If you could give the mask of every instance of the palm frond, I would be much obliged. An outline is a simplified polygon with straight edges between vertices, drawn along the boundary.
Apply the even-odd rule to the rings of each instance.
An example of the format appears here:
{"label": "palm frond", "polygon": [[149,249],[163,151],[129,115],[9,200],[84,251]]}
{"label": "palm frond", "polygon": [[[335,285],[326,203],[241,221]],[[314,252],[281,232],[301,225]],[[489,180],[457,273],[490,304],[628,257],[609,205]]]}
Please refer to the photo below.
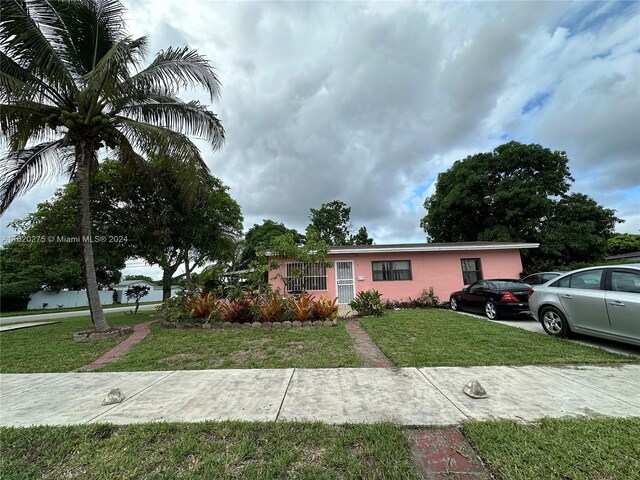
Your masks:
{"label": "palm frond", "polygon": [[70,92],[77,92],[75,82],[68,68],[69,64],[69,57],[62,48],[58,35],[59,29],[55,19],[51,14],[52,8],[48,0],[1,0],[0,5],[0,48],[17,63],[58,91],[62,92],[65,99]]}
{"label": "palm frond", "polygon": [[48,0],[49,8],[40,10],[40,15],[49,17],[49,24],[55,25],[58,40],[68,52],[74,52],[69,57],[76,75],[82,76],[90,72],[103,56],[112,48],[113,44],[121,40],[126,36],[124,26],[123,17],[124,9],[119,0]]}
{"label": "palm frond", "polygon": [[183,102],[178,99],[169,97],[154,97],[146,102],[123,108],[121,113],[137,121],[161,125],[176,131],[201,138],[209,142],[215,151],[223,145],[225,138],[225,133],[222,124],[215,114],[211,112],[204,106],[197,101]]}
{"label": "palm frond", "polygon": [[43,142],[59,136],[59,132],[48,127],[46,123],[46,117],[51,114],[60,112],[57,107],[36,102],[26,101],[22,101],[18,103],[0,103],[0,128],[2,132],[2,136],[7,140],[12,150],[20,150],[24,149],[29,141],[34,142]]}
{"label": "palm frond", "polygon": [[148,158],[153,158],[156,167],[174,170],[181,194],[186,202],[191,202],[197,193],[198,183],[195,179],[210,177],[210,172],[198,149],[187,136],[173,131],[164,127],[157,126],[118,117],[123,135],[131,141],[131,145],[141,152]]}
{"label": "palm frond", "polygon": [[131,77],[129,84],[122,89],[126,91],[136,91],[146,95],[156,92],[170,92],[177,91],[183,88],[193,87],[199,85],[205,88],[213,101],[219,97],[221,84],[209,61],[195,51],[187,47],[179,48],[170,48],[160,52],[149,66]]}
{"label": "palm frond", "polygon": [[134,148],[140,153],[146,156],[153,155],[166,155],[175,159],[180,162],[188,162],[195,158],[201,160],[200,151],[187,136],[181,133],[175,132],[168,128],[149,124],[132,120],[124,117],[117,116],[118,127]]}
{"label": "palm frond", "polygon": [[24,193],[45,178],[64,173],[68,171],[68,157],[64,155],[60,156],[58,150],[62,148],[62,140],[43,143],[27,149],[10,152],[4,156],[0,162],[0,213],[4,212],[16,197]]}
{"label": "palm frond", "polygon": [[91,92],[96,98],[101,97],[105,100],[112,101],[125,93],[120,90],[120,86],[129,79],[129,66],[134,65],[138,65],[144,56],[146,48],[147,41],[144,36],[134,40],[127,38],[121,40],[115,43],[109,51],[105,53],[93,70],[88,73],[84,78],[86,91]]}
{"label": "palm frond", "polygon": [[58,92],[7,56],[4,52],[0,51],[0,101],[6,100],[10,98],[16,99],[17,98],[42,102],[46,100],[52,103],[66,104],[66,99]]}

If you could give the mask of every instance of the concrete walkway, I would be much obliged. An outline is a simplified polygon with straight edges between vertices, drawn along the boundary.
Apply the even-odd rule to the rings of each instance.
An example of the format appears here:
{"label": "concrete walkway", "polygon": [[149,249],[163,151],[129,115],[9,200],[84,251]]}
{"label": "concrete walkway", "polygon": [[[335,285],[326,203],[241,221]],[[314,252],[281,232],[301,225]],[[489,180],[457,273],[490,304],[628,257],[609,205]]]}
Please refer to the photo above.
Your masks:
{"label": "concrete walkway", "polygon": [[[27,374],[0,374],[0,426],[27,426],[36,424],[135,423],[164,421],[179,422],[195,422],[208,420],[285,421],[320,421],[334,424],[388,421],[407,426],[453,425],[468,419],[510,418],[531,421],[542,417],[599,416],[640,417],[640,365],[555,367],[543,366],[510,367],[506,366],[378,369],[370,368],[346,369],[266,369],[101,373]],[[489,398],[474,400],[462,393],[461,388],[472,378],[479,380],[488,392]],[[101,403],[111,388],[120,388],[127,398],[120,404],[102,407]]]}
{"label": "concrete walkway", "polygon": [[357,355],[361,361],[364,367],[377,368],[391,368],[395,366],[384,354],[362,327],[357,320],[346,320],[345,323],[346,330],[352,342]]}
{"label": "concrete walkway", "polygon": [[[71,317],[86,316],[90,315],[90,310],[85,310],[77,311],[57,312],[27,315],[0,317],[0,325],[7,324],[27,322],[31,322],[40,320],[57,319],[62,319]],[[121,312],[125,312],[134,309],[135,305],[132,304],[127,306],[121,307],[105,308],[104,310],[105,314]],[[139,305],[139,311],[155,309],[160,303],[156,304]]]}

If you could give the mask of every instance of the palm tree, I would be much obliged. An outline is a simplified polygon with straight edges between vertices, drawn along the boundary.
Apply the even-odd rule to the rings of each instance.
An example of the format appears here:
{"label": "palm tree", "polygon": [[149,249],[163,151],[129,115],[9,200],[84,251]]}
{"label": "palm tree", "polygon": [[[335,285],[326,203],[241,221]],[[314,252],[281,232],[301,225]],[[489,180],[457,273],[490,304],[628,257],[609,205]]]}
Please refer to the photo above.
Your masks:
{"label": "palm tree", "polygon": [[215,151],[224,143],[224,130],[217,116],[197,101],[186,102],[177,97],[178,90],[190,86],[201,86],[207,91],[212,101],[218,98],[220,83],[209,62],[195,51],[188,48],[169,48],[159,53],[151,64],[143,68],[147,44],[147,37],[133,38],[127,35],[123,21],[124,8],[119,0],[1,0],[0,5],[0,122],[2,143],[5,151],[0,158],[0,213],[4,212],[15,198],[39,182],[57,174],[64,174],[77,183],[79,192],[78,217],[89,304],[94,328],[101,331],[108,328],[100,302],[94,266],[89,203],[91,177],[98,167],[98,151],[107,146],[119,161],[145,163],[143,156],[154,154],[166,155],[182,165],[181,185],[186,192],[194,175],[208,175],[208,170],[197,148],[187,136],[192,135],[207,140]]}

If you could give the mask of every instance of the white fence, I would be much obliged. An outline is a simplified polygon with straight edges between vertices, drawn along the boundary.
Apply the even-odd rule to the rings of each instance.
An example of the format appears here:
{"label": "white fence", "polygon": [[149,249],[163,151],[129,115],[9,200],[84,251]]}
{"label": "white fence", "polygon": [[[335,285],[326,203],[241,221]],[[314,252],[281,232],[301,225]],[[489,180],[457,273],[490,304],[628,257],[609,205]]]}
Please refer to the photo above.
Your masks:
{"label": "white fence", "polygon": [[[88,301],[85,289],[78,291],[74,291],[46,292],[42,291],[32,294],[27,307],[27,310],[67,308],[88,306]],[[99,291],[100,300],[102,305],[110,305],[114,303],[114,291],[117,292],[118,298],[124,307],[128,304],[135,304],[135,300],[128,301],[123,290],[106,290],[104,291]],[[142,297],[141,302],[162,302],[162,289],[154,289],[149,291],[148,295]],[[179,289],[172,289],[171,293],[172,297]]]}

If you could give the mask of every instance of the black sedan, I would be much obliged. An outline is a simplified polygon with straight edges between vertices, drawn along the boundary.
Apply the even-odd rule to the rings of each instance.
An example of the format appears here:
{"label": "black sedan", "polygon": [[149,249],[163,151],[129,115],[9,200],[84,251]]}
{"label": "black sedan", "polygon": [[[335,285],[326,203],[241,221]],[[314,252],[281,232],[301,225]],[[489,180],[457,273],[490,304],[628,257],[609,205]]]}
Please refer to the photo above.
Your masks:
{"label": "black sedan", "polygon": [[531,286],[518,280],[512,279],[491,279],[478,281],[460,291],[452,293],[450,297],[450,306],[453,311],[464,310],[483,313],[491,320],[498,319],[501,315],[528,312],[528,296]]}

